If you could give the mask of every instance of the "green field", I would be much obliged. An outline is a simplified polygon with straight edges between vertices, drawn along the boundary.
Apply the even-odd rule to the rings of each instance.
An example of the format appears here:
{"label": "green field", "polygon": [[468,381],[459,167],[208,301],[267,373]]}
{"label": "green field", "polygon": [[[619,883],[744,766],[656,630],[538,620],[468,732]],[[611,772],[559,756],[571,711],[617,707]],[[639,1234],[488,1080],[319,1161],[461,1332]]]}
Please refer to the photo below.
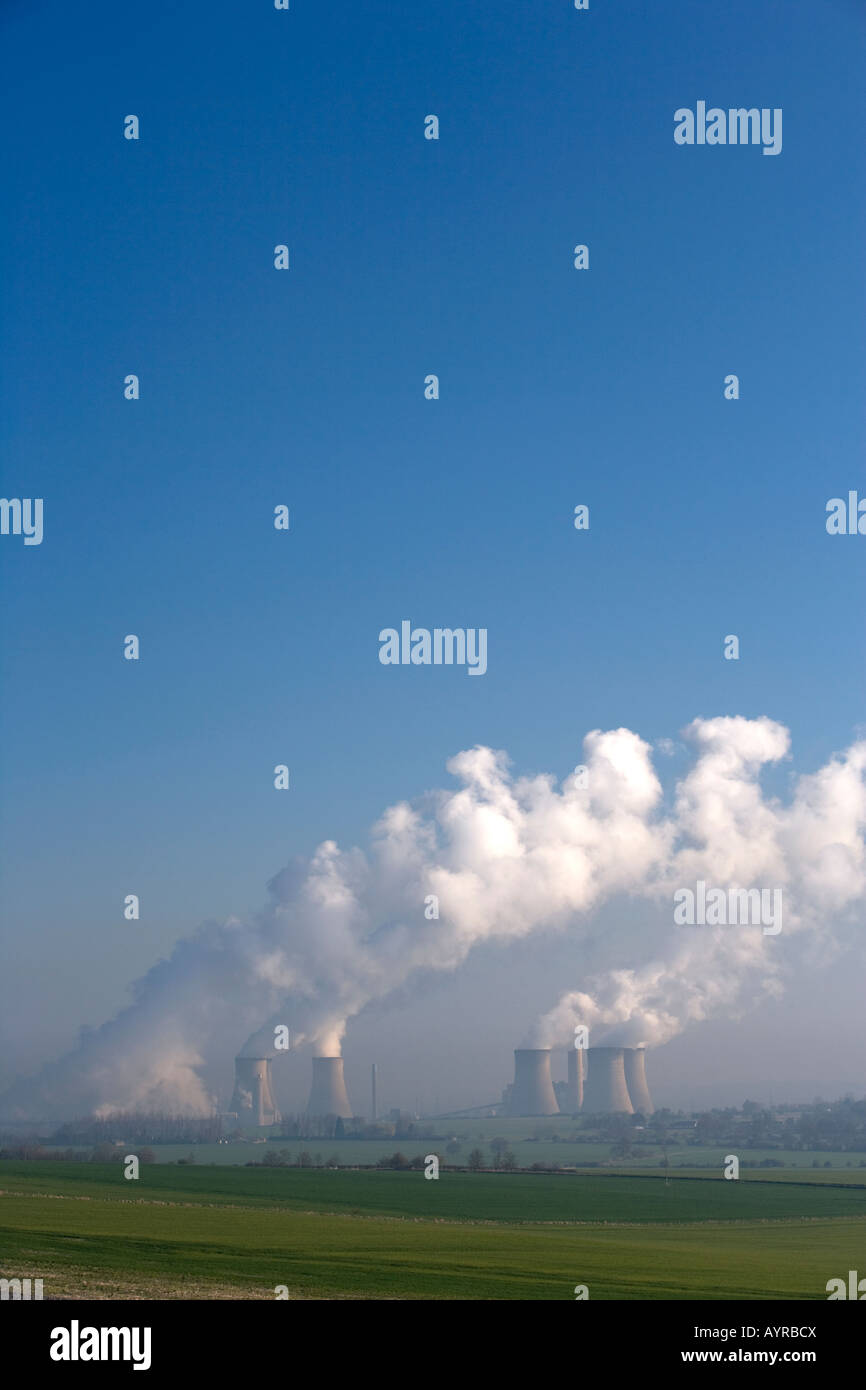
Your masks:
{"label": "green field", "polygon": [[807,1217],[866,1217],[866,1188],[842,1183],[832,1184],[820,1173],[817,1181],[768,1181],[769,1169],[756,1180],[729,1181],[705,1174],[672,1177],[590,1172],[557,1176],[545,1174],[477,1174],[443,1171],[438,1181],[427,1181],[421,1172],[219,1168],[142,1165],[138,1182],[124,1180],[120,1161],[116,1165],[5,1161],[0,1164],[0,1182],[5,1196],[49,1194],[113,1202],[142,1200],[283,1208],[288,1210],[465,1222],[668,1223],[676,1222],[782,1220]]}
{"label": "green field", "polygon": [[147,1165],[137,1182],[126,1181],[118,1165],[2,1161],[0,1170],[0,1274],[44,1278],[46,1296],[86,1298],[273,1298],[276,1285],[286,1285],[293,1299],[572,1299],[575,1284],[586,1283],[596,1299],[826,1299],[826,1281],[853,1268],[866,1268],[866,1190],[821,1171],[813,1181],[767,1169],[754,1181],[729,1182],[703,1174],[671,1177],[590,1172],[562,1175],[442,1173],[437,1183],[415,1173]]}
{"label": "green field", "polygon": [[[499,1136],[507,1140],[519,1167],[529,1168],[534,1163],[567,1166],[610,1165],[611,1143],[564,1139],[536,1140],[527,1136],[527,1120],[506,1120],[474,1121],[467,1133],[452,1129],[437,1139],[402,1138],[368,1139],[267,1139],[265,1143],[240,1142],[201,1144],[149,1144],[159,1163],[173,1163],[192,1154],[197,1164],[244,1165],[250,1162],[260,1163],[268,1152],[286,1150],[295,1162],[303,1151],[325,1164],[333,1155],[341,1166],[374,1166],[379,1160],[400,1150],[407,1158],[434,1152],[458,1166],[466,1166],[471,1149],[480,1148],[488,1164],[492,1163],[491,1140]],[[764,1148],[746,1149],[734,1146],[743,1167],[754,1167],[766,1159],[782,1160],[786,1169],[821,1171],[827,1162],[832,1170],[855,1174],[854,1180],[866,1183],[866,1159],[859,1153],[812,1151],[782,1151]],[[697,1146],[671,1141],[668,1146],[668,1160],[672,1167],[705,1167],[722,1171],[726,1155],[732,1151],[731,1145]],[[645,1153],[628,1160],[629,1168],[656,1167],[662,1162],[662,1147],[651,1144]],[[445,1146],[455,1132],[462,1148],[453,1158],[445,1154]],[[138,1145],[119,1146],[125,1152],[137,1152]]]}

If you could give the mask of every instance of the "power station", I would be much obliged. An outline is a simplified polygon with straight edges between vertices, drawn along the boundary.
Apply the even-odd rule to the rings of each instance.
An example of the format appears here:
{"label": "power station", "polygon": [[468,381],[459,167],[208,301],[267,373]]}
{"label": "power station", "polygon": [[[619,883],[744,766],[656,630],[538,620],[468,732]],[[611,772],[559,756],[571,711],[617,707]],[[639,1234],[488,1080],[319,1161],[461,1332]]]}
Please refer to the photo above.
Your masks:
{"label": "power station", "polygon": [[647,1083],[645,1065],[646,1051],[645,1047],[625,1048],[625,1061],[624,1065],[626,1084],[635,1111],[649,1117],[654,1111]]}
{"label": "power station", "polygon": [[518,1049],[514,1051],[515,1065],[515,1075],[508,1102],[507,1113],[514,1116],[546,1116],[560,1113],[553,1085],[550,1067],[550,1049]]}
{"label": "power station", "polygon": [[551,1078],[551,1049],[515,1049],[515,1066],[514,1081],[504,1092],[503,1108],[506,1115],[526,1117],[584,1113],[588,1114],[639,1113],[648,1116],[654,1112],[646,1078],[645,1047],[632,1048],[604,1046],[584,1049],[569,1048],[567,1055],[567,1081],[554,1084]]}
{"label": "power station", "polygon": [[582,1109],[583,1101],[584,1065],[583,1061],[585,1049],[569,1048],[567,1056],[568,1075],[563,1092],[560,1108],[564,1113],[575,1114]]}
{"label": "power station", "polygon": [[590,1113],[634,1113],[634,1107],[631,1100],[625,1074],[625,1049],[620,1047],[597,1047],[587,1049],[588,1074],[584,1090],[583,1111]]}
{"label": "power station", "polygon": [[[616,1113],[652,1115],[654,1109],[646,1079],[646,1047],[604,1046],[567,1050],[567,1081],[554,1083],[551,1075],[551,1048],[521,1048],[514,1051],[514,1081],[504,1092],[500,1113],[515,1117]],[[271,1084],[271,1058],[236,1057],[235,1062],[235,1087],[230,1107],[241,1123],[263,1127],[280,1123],[281,1118],[274,1101]],[[345,1083],[342,1056],[316,1057],[312,1058],[312,1083],[304,1114],[311,1117],[351,1118],[353,1114]],[[377,1068],[374,1063],[371,1069],[371,1101],[373,1121],[377,1118]]]}
{"label": "power station", "polygon": [[312,1057],[312,1085],[306,1108],[306,1115],[323,1117],[332,1115],[343,1119],[352,1117],[352,1111],[345,1084],[343,1069],[343,1060],[341,1056],[333,1057]]}
{"label": "power station", "polygon": [[235,1087],[229,1109],[238,1115],[238,1120],[249,1125],[266,1126],[279,1123],[281,1117],[274,1103],[271,1086],[271,1060],[245,1057],[236,1057],[235,1062]]}

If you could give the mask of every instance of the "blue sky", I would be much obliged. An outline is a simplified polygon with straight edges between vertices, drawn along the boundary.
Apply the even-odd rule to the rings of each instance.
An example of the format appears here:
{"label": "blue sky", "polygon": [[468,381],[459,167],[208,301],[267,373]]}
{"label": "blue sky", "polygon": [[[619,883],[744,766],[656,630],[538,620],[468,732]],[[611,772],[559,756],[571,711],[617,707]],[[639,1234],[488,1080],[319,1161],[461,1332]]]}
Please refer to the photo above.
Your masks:
{"label": "blue sky", "polygon": [[[5,133],[0,431],[3,495],[45,498],[44,544],[0,538],[4,608],[2,698],[7,1067],[65,1046],[80,1023],[97,1023],[122,1002],[124,986],[202,919],[256,907],[272,874],[325,837],[360,844],[385,805],[446,782],[445,759],[478,741],[507,749],[520,772],[569,772],[587,730],[627,725],[649,740],[672,737],[694,716],[767,714],[791,727],[796,770],[811,770],[851,740],[863,718],[862,538],[826,536],[825,501],[866,485],[863,458],[864,8],[853,0],[631,3],[417,4],[293,2],[287,14],[261,0],[124,7],[95,0],[85,12],[59,2],[3,5],[0,103]],[[377,633],[406,617],[418,625],[488,628],[488,673],[380,666]],[[784,151],[675,146],[673,111],[697,103],[784,109]],[[125,893],[142,895],[142,923],[122,922]],[[142,660],[122,661],[124,634],[140,635]],[[290,765],[292,791],[273,791],[274,764]],[[740,662],[721,659],[725,634],[741,637]],[[276,503],[292,509],[288,535],[271,527]],[[590,505],[590,532],[573,530],[573,507]],[[573,270],[574,244],[590,246],[590,271]],[[289,244],[291,270],[273,270],[275,244]],[[127,113],[141,117],[140,141],[122,138]],[[742,399],[724,401],[723,380],[738,373]],[[140,375],[141,400],[122,397],[128,372]],[[422,138],[427,113],[440,116],[439,142]],[[424,400],[426,374],[439,374],[441,399]]]}

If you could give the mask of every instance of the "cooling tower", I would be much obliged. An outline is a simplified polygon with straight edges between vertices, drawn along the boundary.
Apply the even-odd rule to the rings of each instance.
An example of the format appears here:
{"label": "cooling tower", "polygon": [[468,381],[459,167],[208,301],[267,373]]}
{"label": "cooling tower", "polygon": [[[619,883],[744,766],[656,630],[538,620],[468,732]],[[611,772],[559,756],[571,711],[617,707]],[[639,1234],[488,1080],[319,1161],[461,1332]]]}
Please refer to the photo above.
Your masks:
{"label": "cooling tower", "polygon": [[624,1072],[629,1094],[634,1110],[648,1116],[652,1114],[654,1109],[647,1084],[645,1066],[646,1048],[625,1048]]}
{"label": "cooling tower", "polygon": [[312,1061],[312,1084],[306,1111],[308,1115],[321,1116],[334,1115],[340,1118],[348,1118],[352,1116],[352,1111],[345,1086],[342,1057],[314,1057]]}
{"label": "cooling tower", "polygon": [[253,1125],[272,1125],[279,1122],[281,1117],[275,1106],[271,1089],[270,1060],[245,1057],[236,1057],[235,1062],[235,1088],[230,1107],[231,1111],[236,1112],[241,1122]]}
{"label": "cooling tower", "polygon": [[569,1048],[568,1053],[568,1068],[567,1081],[564,1093],[564,1104],[562,1108],[564,1113],[575,1114],[582,1108],[583,1100],[583,1063],[584,1049]]}
{"label": "cooling tower", "polygon": [[544,1116],[560,1113],[551,1078],[550,1049],[517,1049],[515,1053],[515,1077],[510,1096],[509,1114],[516,1116]]}
{"label": "cooling tower", "polygon": [[625,1049],[618,1047],[593,1047],[585,1050],[588,1072],[584,1090],[583,1113],[634,1113],[625,1077],[624,1057]]}

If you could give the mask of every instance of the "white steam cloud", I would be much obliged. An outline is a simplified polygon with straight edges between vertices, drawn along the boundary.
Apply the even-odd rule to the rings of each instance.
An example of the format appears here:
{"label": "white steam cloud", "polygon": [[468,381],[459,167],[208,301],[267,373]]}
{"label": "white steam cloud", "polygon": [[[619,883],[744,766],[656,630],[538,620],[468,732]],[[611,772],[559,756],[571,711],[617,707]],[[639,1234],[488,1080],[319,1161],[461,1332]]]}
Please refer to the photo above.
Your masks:
{"label": "white steam cloud", "polygon": [[[788,756],[789,732],[768,718],[695,720],[684,733],[697,756],[666,810],[649,745],[628,729],[590,732],[583,743],[587,776],[511,778],[505,754],[481,746],[458,754],[447,765],[460,786],[391,807],[374,828],[369,854],[324,841],[309,862],[288,866],[270,882],[268,905],[250,919],[205,924],[133,986],[133,1002],[114,1019],[82,1038],[76,1050],[3,1098],[2,1113],[14,1113],[25,1094],[30,1114],[138,1107],[205,1112],[213,1106],[199,1072],[218,1042],[256,1029],[241,1051],[261,1057],[273,1053],[274,1025],[289,1025],[294,1045],[306,1043],[325,1056],[338,1053],[347,1021],[425,970],[455,970],[482,941],[508,942],[542,929],[561,929],[580,940],[593,910],[620,894],[654,903],[670,916],[643,938],[631,910],[606,942],[611,960],[630,964],[576,984],[532,1030],[534,1045],[567,1044],[575,1023],[591,1024],[621,1042],[663,1042],[693,1021],[736,1010],[753,991],[778,990],[788,941],[800,934],[827,955],[845,920],[866,898],[866,742],[856,743],[813,775],[798,778],[788,805],[764,794],[759,779],[763,768]],[[672,893],[700,879],[715,886],[782,888],[785,897],[784,931],[770,938],[754,927],[680,927],[673,925]],[[424,918],[428,895],[439,898],[439,920]]]}
{"label": "white steam cloud", "polygon": [[762,767],[788,755],[788,730],[766,718],[750,721],[739,717],[694,721],[684,733],[698,749],[698,762],[677,788],[670,855],[642,891],[670,903],[677,888],[694,887],[699,879],[720,889],[758,887],[781,890],[784,900],[784,940],[764,937],[759,926],[679,927],[664,936],[660,949],[638,968],[620,968],[587,978],[584,989],[568,991],[534,1027],[530,1037],[535,1046],[568,1045],[576,1024],[588,1025],[592,1041],[630,1046],[662,1044],[691,1024],[717,1014],[733,1018],[759,996],[780,994],[782,973],[804,955],[825,963],[843,945],[845,912],[863,905],[866,894],[866,742],[857,742],[815,774],[798,778],[789,806],[763,796],[758,779]]}

